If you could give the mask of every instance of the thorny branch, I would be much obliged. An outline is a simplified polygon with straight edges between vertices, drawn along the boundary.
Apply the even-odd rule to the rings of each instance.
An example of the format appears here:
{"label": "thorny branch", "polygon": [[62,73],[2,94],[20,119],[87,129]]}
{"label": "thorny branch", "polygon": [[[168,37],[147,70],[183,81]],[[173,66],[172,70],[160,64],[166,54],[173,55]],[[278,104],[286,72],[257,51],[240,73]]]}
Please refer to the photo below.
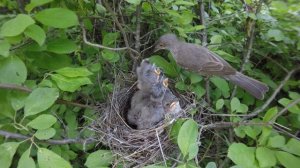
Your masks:
{"label": "thorny branch", "polygon": [[[13,84],[0,84],[0,89],[14,90],[23,91],[21,92],[31,93],[32,91],[31,89],[24,86],[21,86]],[[95,108],[94,106],[82,104],[78,103],[65,100],[59,99],[55,102],[59,104],[71,105],[83,108]]]}
{"label": "thorny branch", "polygon": [[[86,144],[87,144],[95,142],[95,140],[91,138],[87,138],[89,139],[69,139],[53,140],[49,139],[49,140],[40,141],[38,142],[42,142],[55,145],[73,144],[75,143]],[[2,130],[0,130],[0,136],[3,136],[8,139],[19,139],[23,140],[32,138],[33,137],[22,135],[23,134],[14,133]]]}

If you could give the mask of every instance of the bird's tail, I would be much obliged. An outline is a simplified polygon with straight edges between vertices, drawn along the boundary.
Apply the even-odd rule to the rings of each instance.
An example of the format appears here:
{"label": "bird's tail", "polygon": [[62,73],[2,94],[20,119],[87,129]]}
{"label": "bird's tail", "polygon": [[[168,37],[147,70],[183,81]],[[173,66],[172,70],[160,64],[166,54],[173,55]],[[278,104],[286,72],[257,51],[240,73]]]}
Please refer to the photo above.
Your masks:
{"label": "bird's tail", "polygon": [[238,72],[234,75],[226,75],[225,78],[230,81],[234,84],[235,84],[244,89],[249,93],[258,99],[264,99],[264,96],[265,94],[269,89],[267,85],[259,81],[249,77],[241,73]]}

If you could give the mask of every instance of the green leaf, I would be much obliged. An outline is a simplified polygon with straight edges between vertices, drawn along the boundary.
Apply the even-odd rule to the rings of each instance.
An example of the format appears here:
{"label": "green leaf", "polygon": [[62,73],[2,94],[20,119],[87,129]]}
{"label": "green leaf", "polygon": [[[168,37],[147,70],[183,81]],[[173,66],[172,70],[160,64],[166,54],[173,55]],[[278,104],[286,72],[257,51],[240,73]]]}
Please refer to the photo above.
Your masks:
{"label": "green leaf", "polygon": [[72,60],[71,57],[67,55],[58,55],[53,53],[39,52],[32,52],[34,53],[29,53],[31,54],[26,56],[29,57],[32,59],[33,59],[33,64],[38,67],[44,69],[50,70],[54,70],[59,69],[63,67],[69,66],[73,65],[71,64]]}
{"label": "green leaf", "polygon": [[26,98],[27,98],[28,94],[28,93],[21,92],[17,91],[14,91],[9,94],[9,98],[11,105],[15,111],[17,111],[24,107]]}
{"label": "green leaf", "polygon": [[56,123],[57,119],[53,115],[47,114],[42,114],[40,115],[33,120],[28,123],[27,126],[31,126],[29,127],[39,130],[41,130],[49,128],[54,124]]}
{"label": "green leaf", "polygon": [[198,147],[196,143],[197,143],[198,131],[198,126],[196,122],[194,120],[190,119],[183,124],[179,131],[177,142],[183,156],[186,157],[192,150],[193,152],[193,148]]}
{"label": "green leaf", "polygon": [[22,14],[18,14],[15,18],[8,21],[4,23],[2,27],[1,26],[0,36],[9,37],[15,36],[19,35],[24,32],[25,29],[29,26],[35,23],[35,21],[28,15]]}
{"label": "green leaf", "polygon": [[47,26],[50,26],[56,28],[67,28],[73,26],[75,26],[79,24],[77,16],[73,11],[63,8],[51,8],[43,10],[42,11],[37,13],[35,16],[36,20]]}
{"label": "green leaf", "polygon": [[288,93],[290,98],[293,100],[295,100],[299,98],[300,98],[300,94],[296,92],[289,91]]}
{"label": "green leaf", "polygon": [[256,159],[258,160],[260,168],[261,167],[271,167],[275,166],[277,161],[276,160],[274,153],[274,151],[269,149],[265,147],[258,147],[256,150]]}
{"label": "green leaf", "polygon": [[47,51],[59,54],[66,54],[71,53],[77,50],[77,46],[75,42],[68,39],[55,39],[53,40],[49,42],[48,41],[47,47]]}
{"label": "green leaf", "polygon": [[295,156],[289,153],[280,151],[278,151],[275,153],[278,160],[284,167],[289,168],[299,168],[300,163],[300,159],[299,157],[295,157]]}
{"label": "green leaf", "polygon": [[32,25],[26,28],[25,32],[24,33],[25,35],[29,37],[35,41],[41,46],[44,44],[46,37],[46,35],[43,29],[39,26],[35,24]]}
{"label": "green leaf", "polygon": [[188,88],[187,87],[183,81],[178,81],[177,83],[176,81],[175,88],[176,88],[180,90],[184,91]]}
{"label": "green leaf", "polygon": [[241,104],[238,98],[234,97],[234,99],[233,97],[230,103],[231,108],[231,112],[237,111],[240,107],[240,103]]}
{"label": "green leaf", "polygon": [[260,146],[261,145],[266,145],[268,139],[272,132],[272,129],[269,127],[263,127],[262,129],[262,133],[259,138],[258,141]]}
{"label": "green leaf", "polygon": [[[294,102],[292,100],[285,98],[283,98],[278,101],[278,102],[285,107],[287,107],[290,103]],[[288,111],[293,113],[300,114],[300,109],[297,104],[288,108]]]}
{"label": "green leaf", "polygon": [[199,82],[203,80],[203,76],[202,78],[199,74],[195,73],[190,73],[190,77],[189,75],[191,82],[191,84],[194,84]]}
{"label": "green leaf", "polygon": [[160,56],[156,55],[149,58],[149,60],[153,63],[159,67],[163,69],[164,73],[171,77],[176,77],[178,75],[177,72],[176,67],[173,66],[172,63],[168,62],[167,60]]}
{"label": "green leaf", "polygon": [[119,33],[117,32],[113,33],[104,33],[103,42],[102,41],[103,45],[108,46],[109,46],[115,43],[119,37]]}
{"label": "green leaf", "polygon": [[66,68],[59,69],[55,71],[57,73],[64,76],[69,77],[83,77],[92,75],[93,73],[90,72],[87,68],[83,67],[74,68],[70,67],[64,67]]}
{"label": "green leaf", "polygon": [[32,92],[27,98],[25,102],[24,115],[27,116],[34,115],[46,110],[47,109],[51,106],[52,106],[59,96],[59,93],[57,89],[55,88],[36,88],[36,89],[32,91]]}
{"label": "green leaf", "polygon": [[141,2],[141,0],[124,0],[127,2],[134,5],[139,5]]}
{"label": "green leaf", "polygon": [[209,162],[206,166],[205,168],[217,168],[217,166],[215,162]]}
{"label": "green leaf", "polygon": [[263,118],[263,121],[266,122],[270,121],[277,113],[278,111],[277,107],[272,107],[274,108],[271,108],[268,110]]}
{"label": "green leaf", "polygon": [[99,150],[89,154],[89,155],[84,165],[89,168],[106,167],[107,167],[111,164],[114,159],[113,154],[108,150]]}
{"label": "green leaf", "polygon": [[54,1],[52,0],[31,0],[29,4],[27,5],[26,5],[25,9],[27,12],[31,12],[32,9],[36,7],[41,6],[48,3]]}
{"label": "green leaf", "polygon": [[28,148],[21,156],[18,163],[18,167],[16,168],[33,168],[37,167],[35,165],[35,163],[32,157],[30,157],[30,150],[32,149]]}
{"label": "green leaf", "polygon": [[282,33],[283,32],[277,29],[271,29],[267,32],[267,36],[270,38],[273,38],[277,41],[282,41],[284,38],[284,34]]}
{"label": "green leaf", "polygon": [[0,55],[6,57],[10,56],[9,55],[9,50],[11,46],[10,43],[9,43],[6,41],[0,41]]}
{"label": "green leaf", "polygon": [[270,137],[268,141],[268,146],[275,148],[280,148],[284,147],[285,143],[285,139],[284,137],[280,135],[275,135],[277,136]]}
{"label": "green leaf", "polygon": [[232,143],[229,147],[228,151],[228,155],[227,155],[235,164],[244,168],[251,168],[256,167],[255,164],[255,150],[252,148],[246,146],[245,144],[241,143]]}
{"label": "green leaf", "polygon": [[4,168],[9,168],[12,162],[13,157],[20,143],[16,142],[7,142],[0,145],[0,157],[1,155],[0,159],[1,167]]}
{"label": "green leaf", "polygon": [[292,137],[282,149],[290,153],[300,156],[300,141],[293,138]]}
{"label": "green leaf", "polygon": [[221,90],[224,97],[228,97],[230,96],[229,91],[229,86],[226,80],[219,77],[214,77],[216,76],[212,77],[211,76],[210,80],[217,88]]}
{"label": "green leaf", "polygon": [[205,94],[206,90],[200,85],[195,85],[197,86],[193,87],[192,91],[195,93],[198,98],[200,98]]}
{"label": "green leaf", "polygon": [[224,99],[218,99],[216,103],[216,110],[220,110],[224,105]]}
{"label": "green leaf", "polygon": [[73,92],[79,88],[83,85],[89,84],[93,84],[92,83],[89,78],[85,77],[77,77],[75,78],[65,77],[61,75],[57,74],[52,74],[51,76],[52,80],[54,80],[60,89],[64,91]]}
{"label": "green leaf", "polygon": [[26,80],[27,76],[27,70],[25,65],[22,60],[15,56],[11,56],[4,59],[0,59],[0,83],[8,83],[17,84],[21,84]]}
{"label": "green leaf", "polygon": [[110,62],[113,63],[119,61],[120,57],[118,53],[117,52],[105,49],[106,50],[104,50],[101,52],[102,56],[105,60]]}
{"label": "green leaf", "polygon": [[54,128],[50,128],[41,130],[40,129],[36,131],[36,133],[34,135],[37,139],[42,140],[46,140],[51,138],[55,135],[56,131]]}
{"label": "green leaf", "polygon": [[260,133],[260,130],[257,130],[251,126],[245,126],[244,130],[246,134],[247,135],[253,139],[256,140],[256,136]]}
{"label": "green leaf", "polygon": [[213,44],[220,44],[222,41],[222,36],[217,34],[218,35],[213,35],[210,39],[210,43]]}
{"label": "green leaf", "polygon": [[38,148],[37,156],[38,160],[38,164],[40,168],[72,168],[72,165],[71,167],[70,163],[63,159],[63,158],[52,151],[45,148]]}

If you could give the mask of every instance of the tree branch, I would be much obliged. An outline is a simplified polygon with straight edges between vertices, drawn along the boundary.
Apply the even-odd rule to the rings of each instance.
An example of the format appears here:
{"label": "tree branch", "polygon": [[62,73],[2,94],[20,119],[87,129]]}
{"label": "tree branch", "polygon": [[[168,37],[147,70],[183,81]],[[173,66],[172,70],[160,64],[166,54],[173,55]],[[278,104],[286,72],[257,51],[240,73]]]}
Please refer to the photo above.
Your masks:
{"label": "tree branch", "polygon": [[295,100],[290,103],[278,113],[270,120],[274,122],[275,122],[278,117],[282,115],[290,108],[294,106],[300,102],[300,98],[299,98]]}
{"label": "tree branch", "polygon": [[[200,21],[201,25],[205,26],[203,27],[205,28],[201,30],[201,40],[202,46],[207,46],[207,34],[206,30],[205,13],[204,4],[203,0],[201,0],[199,1],[200,11]],[[210,93],[210,84],[209,77],[207,77],[206,79],[205,77],[205,82],[206,96],[206,100],[210,107],[211,104]]]}
{"label": "tree branch", "polygon": [[[241,73],[243,72],[246,65],[249,61],[251,56],[253,45],[254,40],[255,36],[255,29],[256,21],[253,19],[249,17],[247,19],[246,25],[248,29],[247,30],[247,34],[246,32],[247,38],[245,46],[245,50],[243,56],[243,62],[241,65],[240,71]],[[248,12],[254,12],[249,9],[253,9],[249,6],[248,6],[244,0],[241,0],[245,7],[245,10]],[[262,0],[261,0],[256,8],[255,14],[257,15],[260,11],[261,6],[262,4]],[[232,98],[235,96],[237,88],[237,86],[235,85],[231,95],[231,99]]]}
{"label": "tree branch", "polygon": [[[68,139],[54,140],[48,139],[50,140],[38,140],[38,142],[46,143],[56,145],[72,144],[77,143],[83,144],[87,144],[95,142],[95,140],[90,138],[86,139]],[[21,134],[9,132],[8,131],[0,130],[0,136],[2,136],[8,139],[19,139],[23,140],[32,138],[30,136],[26,136]]]}
{"label": "tree branch", "polygon": [[273,93],[265,103],[260,107],[253,112],[249,114],[247,115],[249,116],[244,117],[243,120],[247,120],[248,119],[256,116],[260,113],[264,111],[275,98],[282,88],[294,73],[300,70],[300,67],[297,67],[295,68],[289,72],[286,76],[281,82],[279,86],[275,89]]}
{"label": "tree branch", "polygon": [[135,63],[136,59],[136,58],[134,54],[132,53],[139,54],[139,52],[135,50],[130,47],[128,38],[124,30],[115,13],[109,5],[106,0],[104,0],[103,3],[103,4],[108,11],[111,15],[113,19],[121,33],[123,37],[123,39],[127,49],[129,50],[129,54],[131,58]]}
{"label": "tree branch", "polygon": [[[0,89],[12,90],[16,90],[28,93],[31,93],[32,91],[31,89],[24,86],[22,86],[14,84],[1,84],[0,82]],[[55,101],[57,102],[56,103],[60,104],[71,105],[83,108],[91,108],[91,109],[95,108],[95,106],[87,105],[78,103],[65,100],[59,99]]]}
{"label": "tree branch", "polygon": [[90,46],[98,48],[110,50],[115,51],[125,50],[129,48],[126,47],[118,48],[114,48],[108,47],[98,44],[93,43],[88,41],[86,35],[86,31],[83,24],[81,22],[81,27],[83,35],[83,39],[84,43]]}

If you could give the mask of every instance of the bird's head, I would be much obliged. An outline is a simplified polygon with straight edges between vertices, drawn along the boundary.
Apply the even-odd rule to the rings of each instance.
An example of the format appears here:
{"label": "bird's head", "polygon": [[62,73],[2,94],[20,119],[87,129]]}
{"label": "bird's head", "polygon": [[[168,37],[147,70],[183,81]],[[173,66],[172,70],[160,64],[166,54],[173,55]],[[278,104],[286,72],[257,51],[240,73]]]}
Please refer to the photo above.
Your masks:
{"label": "bird's head", "polygon": [[162,49],[168,49],[172,48],[172,47],[178,40],[175,34],[166,34],[162,36],[161,36],[157,42],[156,41],[154,52],[155,52]]}

